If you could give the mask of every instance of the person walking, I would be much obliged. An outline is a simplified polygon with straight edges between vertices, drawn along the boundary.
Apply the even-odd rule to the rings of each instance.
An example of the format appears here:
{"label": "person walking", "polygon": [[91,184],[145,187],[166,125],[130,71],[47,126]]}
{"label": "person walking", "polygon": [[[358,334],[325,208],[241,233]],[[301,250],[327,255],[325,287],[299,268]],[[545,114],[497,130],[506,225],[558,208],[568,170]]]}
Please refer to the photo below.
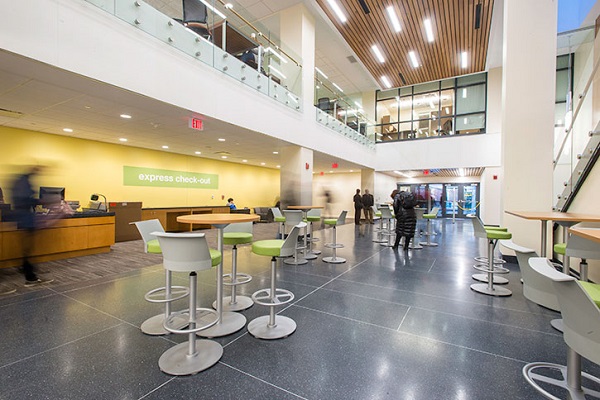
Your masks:
{"label": "person walking", "polygon": [[374,198],[372,194],[370,194],[368,189],[365,189],[362,198],[363,211],[364,213],[366,223],[371,224],[373,224],[373,212]]}
{"label": "person walking", "polygon": [[394,197],[394,201],[393,205],[396,221],[397,219],[396,228],[396,235],[395,242],[392,248],[395,250],[398,248],[401,237],[405,236],[404,247],[404,251],[408,251],[410,240],[413,239],[417,222],[416,213],[414,209],[417,203],[416,197],[413,192],[403,191],[397,193]]}
{"label": "person walking", "polygon": [[362,197],[360,194],[360,189],[356,189],[356,193],[353,198],[355,213],[355,225],[360,225],[361,213],[361,211],[363,207],[362,201]]}

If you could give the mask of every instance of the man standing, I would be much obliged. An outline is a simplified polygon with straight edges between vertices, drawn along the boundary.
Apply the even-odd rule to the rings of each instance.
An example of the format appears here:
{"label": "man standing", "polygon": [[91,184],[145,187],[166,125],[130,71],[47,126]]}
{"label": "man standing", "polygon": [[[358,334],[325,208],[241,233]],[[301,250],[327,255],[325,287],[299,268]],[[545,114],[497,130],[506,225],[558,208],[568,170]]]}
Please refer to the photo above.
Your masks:
{"label": "man standing", "polygon": [[362,197],[362,202],[366,223],[371,224],[373,224],[373,210],[372,206],[374,205],[374,198],[372,194],[370,194],[368,189],[364,189],[364,194]]}
{"label": "man standing", "polygon": [[361,211],[363,207],[362,200],[362,198],[360,194],[360,189],[356,189],[356,193],[353,198],[354,203],[355,215],[355,225],[360,225]]}

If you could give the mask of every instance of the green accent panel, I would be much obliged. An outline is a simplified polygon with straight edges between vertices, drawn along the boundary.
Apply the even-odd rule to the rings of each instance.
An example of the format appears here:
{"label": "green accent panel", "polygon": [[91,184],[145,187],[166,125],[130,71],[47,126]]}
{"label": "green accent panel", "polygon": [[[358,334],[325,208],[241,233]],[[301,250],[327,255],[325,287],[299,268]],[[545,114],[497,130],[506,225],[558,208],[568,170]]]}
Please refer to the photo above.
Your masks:
{"label": "green accent panel", "polygon": [[181,171],[148,168],[123,166],[123,186],[130,186],[170,187],[179,188],[212,189],[218,189],[218,175],[214,174],[206,174]]}
{"label": "green accent panel", "polygon": [[222,260],[222,256],[220,252],[218,250],[214,249],[209,249],[211,257],[213,267],[218,265],[221,261]]}
{"label": "green accent panel", "polygon": [[506,233],[507,229],[508,228],[493,226],[487,226],[487,225],[483,227],[487,230],[505,231]]}
{"label": "green accent panel", "polygon": [[286,220],[286,218],[284,217],[275,217],[274,221],[277,222],[285,222]]}
{"label": "green accent panel", "polygon": [[437,215],[435,214],[424,214],[423,217],[425,219],[433,219],[437,218]]}
{"label": "green accent panel", "polygon": [[589,282],[583,281],[579,281],[579,282],[583,288],[592,299],[597,306],[600,307],[600,284],[596,284]]}
{"label": "green accent panel", "polygon": [[250,243],[253,238],[253,234],[246,232],[225,232],[223,235],[223,243],[227,245],[232,245]]}
{"label": "green accent panel", "polygon": [[565,255],[566,251],[566,243],[556,243],[553,248],[555,253],[562,255]]}
{"label": "green accent panel", "polygon": [[488,240],[489,239],[498,239],[503,240],[512,238],[512,234],[508,232],[493,230],[486,230]]}
{"label": "green accent panel", "polygon": [[162,254],[162,250],[159,244],[158,239],[154,239],[147,242],[147,252],[150,253],[158,254]]}
{"label": "green accent panel", "polygon": [[337,223],[337,219],[324,219],[324,224],[329,225],[336,225]]}
{"label": "green accent panel", "polygon": [[253,253],[260,255],[269,256],[280,256],[281,248],[285,240],[275,239],[273,240],[265,240],[257,241],[252,244],[252,249]]}
{"label": "green accent panel", "polygon": [[307,221],[312,222],[319,222],[321,218],[320,216],[308,216],[307,219]]}

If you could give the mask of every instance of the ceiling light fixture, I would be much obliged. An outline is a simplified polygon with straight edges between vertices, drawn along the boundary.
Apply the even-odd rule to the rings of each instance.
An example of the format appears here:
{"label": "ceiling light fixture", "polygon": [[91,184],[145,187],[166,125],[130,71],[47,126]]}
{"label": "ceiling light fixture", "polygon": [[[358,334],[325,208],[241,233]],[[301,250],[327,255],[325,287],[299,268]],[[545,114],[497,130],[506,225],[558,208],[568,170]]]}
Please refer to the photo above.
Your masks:
{"label": "ceiling light fixture", "polygon": [[281,60],[282,62],[287,63],[288,61],[280,54],[276,51],[271,48],[272,47],[268,47],[265,49],[265,53],[269,52],[271,53]]}
{"label": "ceiling light fixture", "polygon": [[284,79],[287,79],[287,77],[280,71],[271,65],[269,65],[269,69],[274,72],[278,75]]}
{"label": "ceiling light fixture", "polygon": [[342,88],[335,83],[332,82],[333,86],[339,90],[339,91],[343,93],[344,92]]}
{"label": "ceiling light fixture", "polygon": [[462,52],[461,55],[461,67],[463,68],[467,68],[468,59],[467,58],[467,52]]}
{"label": "ceiling light fixture", "polygon": [[223,138],[218,138],[218,141],[223,142],[225,142],[227,140]]}
{"label": "ceiling light fixture", "polygon": [[119,138],[119,141],[122,142],[126,142],[129,140],[126,138]]}
{"label": "ceiling light fixture", "polygon": [[223,159],[227,159],[228,157],[224,155],[220,157]]}
{"label": "ceiling light fixture", "polygon": [[467,88],[463,88],[462,93],[462,98],[467,98]]}
{"label": "ceiling light fixture", "polygon": [[199,151],[195,151],[195,154],[198,155],[203,154]]}
{"label": "ceiling light fixture", "polygon": [[347,18],[340,6],[335,0],[327,0],[330,6],[336,15],[339,20],[343,23],[347,22]]}
{"label": "ceiling light fixture", "polygon": [[223,6],[227,9],[231,9],[233,8],[233,4],[231,3],[227,3]]}
{"label": "ceiling light fixture", "polygon": [[132,117],[131,115],[125,114],[121,114],[120,117],[124,119],[131,119]]}
{"label": "ceiling light fixture", "polygon": [[261,162],[260,165],[263,166],[266,164],[263,162]]}
{"label": "ceiling light fixture", "polygon": [[241,161],[245,163],[249,161],[247,159],[243,159],[243,160]]}
{"label": "ceiling light fixture", "polygon": [[411,178],[411,176],[399,171],[396,170],[393,172],[399,175],[403,176],[407,178]]}
{"label": "ceiling light fixture", "polygon": [[480,1],[476,6],[475,11],[475,16],[474,29],[479,29],[480,27],[481,21],[481,17],[482,5]]}
{"label": "ceiling light fixture", "polygon": [[428,42],[432,42],[434,41],[434,37],[433,32],[431,21],[430,19],[425,19],[424,22],[425,29]]}
{"label": "ceiling light fixture", "polygon": [[464,168],[459,168],[459,174],[462,178],[463,177],[465,176],[465,172]]}
{"label": "ceiling light fixture", "polygon": [[73,129],[69,128],[63,128],[63,131],[68,133],[72,133],[73,131]]}
{"label": "ceiling light fixture", "polygon": [[326,79],[328,79],[327,75],[326,75],[317,67],[315,67],[315,70],[322,76]]}
{"label": "ceiling light fixture", "polygon": [[209,2],[205,0],[199,0],[204,4],[212,11],[219,16],[224,19],[226,19],[226,16],[221,12],[214,7],[212,6],[214,5],[209,4]]}
{"label": "ceiling light fixture", "polygon": [[390,89],[392,86],[392,85],[387,76],[381,76],[381,78],[380,78],[386,89]]}
{"label": "ceiling light fixture", "polygon": [[376,57],[380,63],[384,63],[385,61],[385,57],[384,59],[383,55],[377,45],[373,45],[371,48]]}
{"label": "ceiling light fixture", "polygon": [[399,76],[403,84],[404,85],[408,84],[407,83],[402,73],[399,73]]}
{"label": "ceiling light fixture", "polygon": [[415,52],[413,51],[409,51],[409,53],[408,53],[411,63],[414,68],[418,68],[419,67],[419,63]]}
{"label": "ceiling light fixture", "polygon": [[280,153],[277,151],[274,151],[271,153],[276,155]]}
{"label": "ceiling light fixture", "polygon": [[399,19],[395,11],[395,10],[394,6],[388,6],[386,9],[387,12],[391,23],[395,32],[399,32],[401,31],[401,27]]}
{"label": "ceiling light fixture", "polygon": [[359,3],[365,14],[369,14],[370,12],[370,10],[368,6],[365,1],[366,0],[358,0]]}
{"label": "ceiling light fixture", "polygon": [[356,101],[354,101],[354,104],[360,109],[362,109],[362,105]]}
{"label": "ceiling light fixture", "polygon": [[169,149],[169,146],[165,145],[163,145],[162,148],[165,149]]}

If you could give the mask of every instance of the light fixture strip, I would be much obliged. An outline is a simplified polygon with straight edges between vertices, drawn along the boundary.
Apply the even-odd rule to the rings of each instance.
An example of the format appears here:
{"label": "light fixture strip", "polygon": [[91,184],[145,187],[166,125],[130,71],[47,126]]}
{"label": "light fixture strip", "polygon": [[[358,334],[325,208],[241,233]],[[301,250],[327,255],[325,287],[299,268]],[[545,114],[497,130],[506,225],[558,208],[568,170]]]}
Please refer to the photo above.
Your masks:
{"label": "light fixture strip", "polygon": [[317,67],[315,67],[315,70],[322,76],[326,79],[328,79],[327,75],[326,75]]}
{"label": "light fixture strip", "polygon": [[210,3],[205,0],[199,0],[204,4],[213,12],[222,18],[225,19],[227,18],[224,14],[211,5]]}
{"label": "light fixture strip", "polygon": [[333,0],[327,0],[331,8],[334,12],[340,21],[340,22],[344,23],[347,22],[347,18],[337,1]]}
{"label": "light fixture strip", "polygon": [[418,68],[419,67],[419,63],[415,52],[413,51],[409,51],[409,53],[408,53],[411,63],[414,68]]}
{"label": "light fixture strip", "polygon": [[271,48],[272,47],[267,47],[265,50],[265,52],[269,52],[271,53],[280,59],[283,63],[287,63],[288,61],[280,54],[276,51]]}
{"label": "light fixture strip", "polygon": [[386,89],[390,89],[392,86],[392,85],[387,76],[381,76],[381,80],[383,83]]}
{"label": "light fixture strip", "polygon": [[342,88],[335,83],[332,82],[333,86],[339,90],[339,91],[343,93],[344,92]]}
{"label": "light fixture strip", "polygon": [[395,11],[394,6],[388,6],[386,9],[387,12],[391,23],[394,30],[397,33],[401,31],[401,27],[399,19]]}
{"label": "light fixture strip", "polygon": [[287,77],[280,71],[276,68],[271,65],[269,65],[269,69],[274,72],[278,75],[284,79],[287,79]]}
{"label": "light fixture strip", "polygon": [[434,37],[433,32],[431,21],[430,19],[425,19],[424,21],[424,25],[428,42],[432,42],[434,41]]}
{"label": "light fixture strip", "polygon": [[467,58],[467,52],[462,52],[461,55],[461,67],[463,68],[467,68],[468,59]]}
{"label": "light fixture strip", "polygon": [[380,63],[384,63],[385,61],[385,57],[384,59],[383,55],[377,45],[373,45],[371,48],[376,57]]}

